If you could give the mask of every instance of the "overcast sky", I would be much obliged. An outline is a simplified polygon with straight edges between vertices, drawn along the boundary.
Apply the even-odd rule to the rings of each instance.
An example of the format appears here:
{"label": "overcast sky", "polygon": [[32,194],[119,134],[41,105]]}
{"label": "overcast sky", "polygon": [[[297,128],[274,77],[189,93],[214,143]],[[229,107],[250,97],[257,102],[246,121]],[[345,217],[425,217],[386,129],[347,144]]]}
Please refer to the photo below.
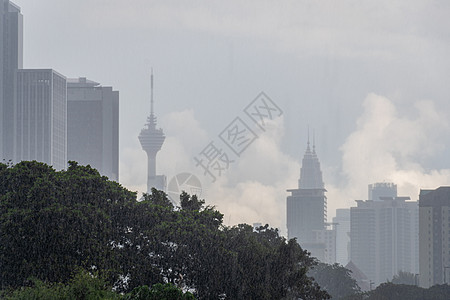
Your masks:
{"label": "overcast sky", "polygon": [[[158,157],[157,171],[171,178],[181,172],[195,173],[201,181],[207,203],[214,204],[224,213],[226,224],[262,222],[269,223],[285,232],[285,207],[286,189],[297,188],[301,159],[306,148],[308,126],[315,131],[316,150],[321,162],[328,199],[328,217],[334,216],[336,208],[354,206],[354,199],[367,199],[367,184],[384,181],[397,183],[400,195],[418,199],[419,188],[432,188],[450,184],[450,100],[450,1],[223,1],[15,0],[24,14],[24,68],[52,68],[68,77],[86,77],[120,91],[120,181],[125,187],[141,192],[146,189],[146,154],[141,150],[137,137],[149,114],[150,70],[153,66],[155,77],[155,108],[158,120],[167,137]],[[253,128],[258,137],[213,184],[195,164],[194,158],[212,141],[220,144],[219,133],[239,115],[246,122],[243,110],[262,90],[283,110],[283,115],[269,124],[265,131]]]}

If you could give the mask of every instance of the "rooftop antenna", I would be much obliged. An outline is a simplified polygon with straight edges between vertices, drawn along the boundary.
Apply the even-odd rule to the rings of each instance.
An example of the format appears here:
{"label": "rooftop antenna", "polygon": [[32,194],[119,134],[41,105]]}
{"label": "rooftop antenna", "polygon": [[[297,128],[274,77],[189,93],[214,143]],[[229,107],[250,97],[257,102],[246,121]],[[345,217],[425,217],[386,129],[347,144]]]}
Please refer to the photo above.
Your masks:
{"label": "rooftop antenna", "polygon": [[309,124],[307,128],[308,128],[308,134],[307,137],[308,135],[307,144],[307,150],[310,150],[310,135]]}
{"label": "rooftop antenna", "polygon": [[151,68],[151,107],[150,107],[151,109],[150,114],[153,115],[154,113],[154,107],[153,92],[153,68]]}
{"label": "rooftop antenna", "polygon": [[152,129],[156,129],[156,118],[154,114],[154,108],[153,89],[153,68],[151,68],[151,84],[150,107],[150,115],[148,118],[148,127]]}
{"label": "rooftop antenna", "polygon": [[313,129],[313,153],[315,153],[315,129]]}

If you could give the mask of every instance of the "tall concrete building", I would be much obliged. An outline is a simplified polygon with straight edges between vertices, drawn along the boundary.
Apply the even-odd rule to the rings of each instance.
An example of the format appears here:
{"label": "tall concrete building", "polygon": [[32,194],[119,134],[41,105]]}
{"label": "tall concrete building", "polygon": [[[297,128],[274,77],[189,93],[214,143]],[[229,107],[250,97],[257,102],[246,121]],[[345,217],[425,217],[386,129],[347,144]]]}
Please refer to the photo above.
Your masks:
{"label": "tall concrete building", "polygon": [[151,89],[150,110],[150,114],[147,120],[146,127],[142,129],[138,138],[144,151],[147,153],[148,161],[147,188],[147,192],[151,194],[151,189],[154,188],[165,191],[166,189],[166,184],[167,180],[165,175],[156,175],[156,156],[159,150],[160,150],[165,139],[165,136],[162,129],[156,127],[156,117],[154,114],[153,85],[153,71],[151,77]]}
{"label": "tall concrete building", "polygon": [[383,183],[379,183],[369,184],[368,189],[368,200],[372,200],[377,201],[381,200],[380,197],[396,197],[397,195],[397,185],[393,183],[381,182]]}
{"label": "tall concrete building", "polygon": [[379,196],[377,200],[356,200],[358,207],[352,207],[350,211],[350,260],[376,285],[390,280],[401,271],[410,272],[414,274],[418,273],[418,204],[414,201],[407,201],[410,197],[387,197]]}
{"label": "tall concrete building", "polygon": [[23,69],[23,18],[20,12],[20,8],[9,0],[0,0],[0,38],[1,42],[0,51],[0,137],[1,141],[0,150],[0,159],[16,163],[22,160],[36,160],[52,165],[57,169],[62,169],[66,167],[67,156],[66,141],[67,126],[66,78],[53,70],[47,69]]}
{"label": "tall concrete building", "polygon": [[0,120],[0,160],[13,160],[14,156],[14,146],[13,142],[14,136],[14,102],[16,90],[16,76],[17,70],[23,68],[23,18],[19,7],[8,0],[0,0]]}
{"label": "tall concrete building", "polygon": [[105,87],[96,82],[83,78],[68,79],[67,84],[67,154],[68,160],[72,160],[84,165],[90,165],[98,170],[100,174],[106,176],[111,180],[118,181],[119,167],[119,92],[112,89],[112,87]]}
{"label": "tall concrete building", "polygon": [[62,75],[51,69],[22,69],[17,71],[17,90],[16,99],[14,103],[14,112],[13,116],[14,124],[13,128],[14,162],[18,162],[24,160],[36,160],[51,165],[56,169],[60,170],[66,168],[67,158],[67,99],[66,78]]}
{"label": "tall concrete building", "polygon": [[[336,263],[336,226],[331,226],[334,224],[325,223],[325,229],[319,230],[314,230],[315,237],[313,241],[314,245],[321,245],[318,247],[319,251],[311,250],[312,255],[319,259],[320,261],[328,264],[332,264]],[[309,250],[308,246],[305,246],[306,249]]]}
{"label": "tall concrete building", "polygon": [[308,141],[307,148],[302,161],[302,165],[297,189],[288,189],[291,195],[287,197],[287,230],[289,239],[296,238],[301,246],[311,252],[312,255],[323,261],[333,260],[335,256],[334,246],[328,246],[333,244],[327,242],[333,239],[333,235],[326,231],[326,215],[327,199],[325,195],[326,190],[322,178],[322,174],[319,161],[314,146],[312,152]]}
{"label": "tall concrete building", "polygon": [[349,263],[349,258],[350,236],[350,209],[336,209],[336,215],[333,219],[333,223],[336,227],[336,262],[337,262],[344,266]]}
{"label": "tall concrete building", "polygon": [[419,239],[420,243],[419,256],[419,264],[420,274],[419,281],[421,286],[426,288],[438,284],[450,284],[450,187],[440,187],[435,190],[421,190],[419,197]]}

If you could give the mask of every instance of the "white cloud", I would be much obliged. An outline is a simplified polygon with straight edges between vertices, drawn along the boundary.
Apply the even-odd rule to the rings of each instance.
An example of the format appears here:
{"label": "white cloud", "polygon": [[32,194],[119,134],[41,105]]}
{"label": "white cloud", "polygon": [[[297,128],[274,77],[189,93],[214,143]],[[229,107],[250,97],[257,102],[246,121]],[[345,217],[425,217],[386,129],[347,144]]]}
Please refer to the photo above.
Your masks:
{"label": "white cloud", "polygon": [[207,132],[195,118],[193,109],[176,112],[173,112],[166,115],[161,119],[161,127],[163,128],[166,135],[166,140],[163,147],[164,147],[160,152],[158,158],[161,172],[170,176],[175,176],[177,173],[182,172],[190,171],[195,167],[193,157],[207,142]]}
{"label": "white cloud", "polygon": [[448,135],[450,129],[448,121],[445,115],[437,109],[431,101],[420,101],[415,103],[413,107],[415,113],[413,117],[402,114],[389,99],[371,93],[364,101],[364,112],[357,121],[357,128],[346,140],[341,149],[343,174],[347,180],[346,185],[341,187],[330,184],[328,188],[330,213],[340,206],[354,206],[353,200],[360,199],[367,199],[367,184],[386,181],[397,183],[400,196],[410,196],[412,200],[417,200],[420,188],[435,188],[441,185],[450,185],[450,170],[446,169],[427,170],[421,163],[421,159],[440,154],[444,149],[444,142],[441,137]]}
{"label": "white cloud", "polygon": [[119,181],[123,186],[132,191],[138,192],[139,197],[147,188],[146,186],[147,184],[146,180],[147,176],[147,158],[146,154],[142,149],[136,136],[136,142],[132,145],[121,149],[119,165]]}
{"label": "white cloud", "polygon": [[236,158],[230,169],[214,183],[210,183],[205,176],[205,197],[208,203],[214,204],[224,215],[225,224],[232,225],[240,223],[247,223],[251,224],[256,222],[267,223],[274,227],[279,228],[285,235],[286,223],[286,204],[287,188],[296,188],[300,167],[296,160],[283,153],[280,146],[284,131],[283,125],[284,119],[281,117],[265,125],[266,131],[261,133],[258,138],[244,151],[240,157]]}

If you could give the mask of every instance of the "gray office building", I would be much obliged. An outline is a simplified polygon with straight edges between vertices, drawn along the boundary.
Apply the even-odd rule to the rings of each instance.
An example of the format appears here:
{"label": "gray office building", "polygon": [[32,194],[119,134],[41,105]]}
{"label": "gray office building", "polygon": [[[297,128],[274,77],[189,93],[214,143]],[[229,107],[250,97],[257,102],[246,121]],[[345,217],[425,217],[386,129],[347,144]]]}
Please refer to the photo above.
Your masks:
{"label": "gray office building", "polygon": [[84,165],[89,165],[98,170],[100,174],[106,176],[111,180],[118,181],[119,173],[119,92],[112,89],[112,87],[105,87],[96,82],[83,78],[68,79],[67,86],[67,99],[68,111],[67,116],[68,138],[67,142],[68,148],[67,152],[68,160],[72,160]]}
{"label": "gray office building", "polygon": [[0,0],[0,92],[0,160],[13,160],[14,156],[14,147],[13,143],[14,133],[14,103],[16,88],[16,74],[17,70],[22,68],[23,60],[23,18],[20,12],[20,8],[8,0]]}
{"label": "gray office building", "polygon": [[66,78],[52,69],[23,69],[23,17],[18,6],[8,0],[0,0],[0,94],[0,160],[9,161],[16,163],[25,160],[36,160],[52,165],[57,169],[62,169],[66,167],[67,157],[66,140],[67,126]]}
{"label": "gray office building", "polygon": [[336,209],[336,215],[333,219],[333,223],[336,227],[336,261],[344,266],[348,264],[349,260],[350,235],[350,209],[344,208],[346,209]]}
{"label": "gray office building", "polygon": [[419,198],[419,239],[420,243],[419,256],[420,278],[419,282],[422,287],[428,288],[437,284],[450,284],[450,187],[444,186],[434,190],[421,190]]}
{"label": "gray office building", "polygon": [[408,272],[415,274],[418,272],[418,203],[415,201],[406,201],[409,197],[395,197],[390,196],[384,197],[379,195],[378,200],[356,200],[358,207],[351,207],[350,212],[350,259],[376,286],[391,279],[401,271]]}
{"label": "gray office building", "polygon": [[23,69],[17,71],[17,89],[16,100],[14,103],[14,125],[12,129],[13,134],[14,156],[13,162],[18,162],[24,160],[35,160],[52,165],[55,169],[60,170],[66,168],[67,156],[66,138],[67,130],[67,110],[66,87],[66,78],[62,75],[51,69]]}

